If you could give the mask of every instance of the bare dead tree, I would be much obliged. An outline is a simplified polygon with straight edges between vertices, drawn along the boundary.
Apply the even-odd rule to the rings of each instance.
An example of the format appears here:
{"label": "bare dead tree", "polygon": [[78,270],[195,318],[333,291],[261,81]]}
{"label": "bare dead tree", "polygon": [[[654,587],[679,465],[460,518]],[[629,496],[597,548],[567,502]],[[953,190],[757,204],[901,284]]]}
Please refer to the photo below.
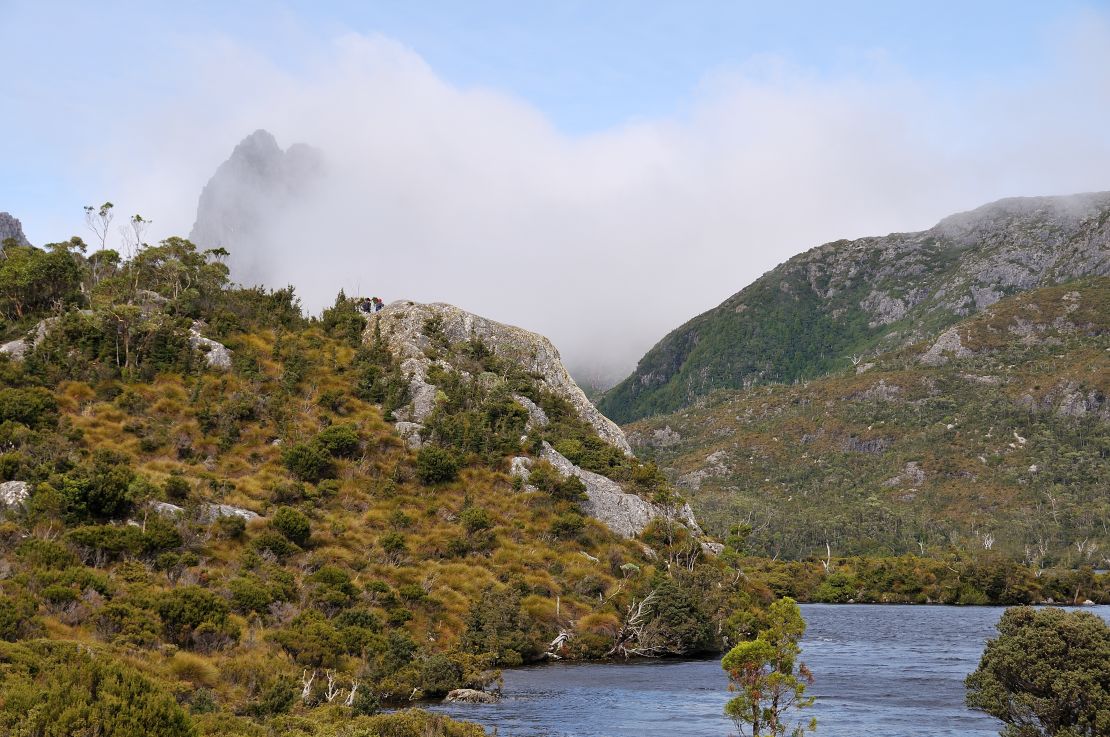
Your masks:
{"label": "bare dead tree", "polygon": [[657,592],[654,590],[641,600],[633,600],[628,607],[622,624],[612,648],[606,654],[606,658],[618,655],[626,658],[630,656],[656,657],[663,652],[662,644],[654,639],[649,630],[652,608]]}
{"label": "bare dead tree", "polygon": [[355,696],[358,689],[361,684],[357,679],[352,682],[352,686],[343,704],[348,707],[352,707],[354,703]]}
{"label": "bare dead tree", "polygon": [[332,702],[342,693],[342,689],[337,686],[336,684],[334,671],[328,669],[325,673],[327,680],[327,685],[324,694],[325,698],[328,703]]}
{"label": "bare dead tree", "polygon": [[307,702],[310,696],[312,684],[316,676],[316,672],[314,669],[310,677],[306,668],[302,675],[302,684],[303,686],[301,695],[302,701]]}

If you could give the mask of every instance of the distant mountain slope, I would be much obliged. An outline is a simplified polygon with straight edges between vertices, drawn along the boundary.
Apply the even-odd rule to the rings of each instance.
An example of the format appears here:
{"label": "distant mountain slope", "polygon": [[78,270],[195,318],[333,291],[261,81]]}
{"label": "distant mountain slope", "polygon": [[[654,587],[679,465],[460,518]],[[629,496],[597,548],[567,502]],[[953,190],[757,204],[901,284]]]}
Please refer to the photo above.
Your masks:
{"label": "distant mountain slope", "polygon": [[670,333],[642,358],[634,373],[604,396],[598,406],[610,417],[621,423],[679,408],[716,389],[809,378],[848,366],[853,356],[888,349],[928,336],[1012,294],[1082,276],[1110,274],[1110,192],[1060,197],[1012,198],[949,217],[927,231],[831,242],[794,257],[716,307]]}
{"label": "distant mountain slope", "polygon": [[826,542],[834,555],[896,553],[943,555],[952,550],[990,549],[1036,566],[1054,563],[1107,567],[1110,551],[1110,278],[1089,278],[1008,298],[942,332],[940,336],[879,357],[834,376],[795,385],[774,385],[718,392],[695,408],[626,426],[634,450],[668,467],[709,532],[720,534],[745,521],[753,528],[748,543],[757,553],[792,558],[826,554]]}

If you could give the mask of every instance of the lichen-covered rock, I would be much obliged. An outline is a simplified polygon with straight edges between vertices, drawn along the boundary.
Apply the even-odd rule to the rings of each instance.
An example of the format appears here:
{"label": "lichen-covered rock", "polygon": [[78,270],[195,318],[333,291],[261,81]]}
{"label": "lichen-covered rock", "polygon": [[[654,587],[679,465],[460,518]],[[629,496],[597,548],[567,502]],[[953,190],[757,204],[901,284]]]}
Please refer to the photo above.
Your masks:
{"label": "lichen-covered rock", "polygon": [[526,397],[514,394],[512,396],[513,400],[525,408],[529,415],[529,420],[527,426],[527,430],[546,427],[550,421],[543,409]]}
{"label": "lichen-covered rock", "polygon": [[236,516],[241,518],[247,522],[260,518],[260,515],[252,511],[242,508],[230,505],[209,503],[201,506],[199,517],[200,521],[205,523],[209,523],[214,521],[221,516]]}
{"label": "lichen-covered rock", "polygon": [[172,518],[185,514],[185,508],[170,503],[158,501],[154,501],[150,503],[150,508],[155,512],[163,516]]}
{"label": "lichen-covered rock", "polygon": [[[614,532],[622,536],[630,538],[639,535],[653,519],[662,517],[671,519],[685,526],[698,538],[705,536],[687,503],[672,512],[633,494],[626,493],[619,484],[604,476],[579,468],[545,441],[540,458],[552,464],[563,476],[575,476],[585,484],[587,500],[581,505],[586,513],[602,522]],[[527,480],[529,460],[523,457],[513,458],[512,468],[514,473]]]}
{"label": "lichen-covered rock", "polygon": [[400,421],[395,423],[395,428],[398,434],[403,438],[410,449],[415,450],[419,450],[423,444],[421,433],[425,426],[420,423]]}
{"label": "lichen-covered rock", "polygon": [[232,366],[232,352],[222,344],[214,340],[204,337],[200,332],[204,325],[198,321],[193,323],[189,331],[190,345],[196,350],[203,352],[208,366],[213,369],[223,371],[230,370]]}
{"label": "lichen-covered rock", "polygon": [[731,468],[727,465],[728,453],[722,449],[708,455],[702,467],[680,476],[678,480],[678,485],[693,491],[699,491],[703,481],[709,478],[728,476],[731,472]]}
{"label": "lichen-covered rock", "polygon": [[7,355],[11,360],[22,361],[27,354],[39,346],[46,337],[51,327],[57,322],[59,318],[54,317],[43,319],[23,337],[0,345],[0,354]]}
{"label": "lichen-covered rock", "polygon": [[680,443],[683,437],[680,434],[668,425],[662,428],[655,428],[649,436],[645,433],[635,432],[628,435],[628,440],[633,447],[667,448],[671,447]]}
{"label": "lichen-covered rock", "polygon": [[918,486],[924,483],[926,476],[924,471],[916,461],[912,461],[905,464],[900,474],[884,482],[884,486],[891,487],[907,484],[914,486]]}
{"label": "lichen-covered rock", "polygon": [[16,480],[0,483],[0,507],[23,507],[30,495],[31,486],[28,482]]}
{"label": "lichen-covered rock", "polygon": [[[570,403],[581,419],[590,424],[601,438],[631,456],[631,450],[622,430],[597,409],[573,380],[562,362],[558,351],[547,338],[520,328],[499,323],[443,303],[423,304],[410,301],[395,301],[367,319],[366,340],[370,340],[378,329],[393,353],[400,358],[402,371],[410,378],[410,404],[392,413],[397,420],[421,423],[434,411],[437,388],[428,381],[427,370],[435,362],[427,355],[436,346],[426,328],[434,319],[439,334],[450,346],[478,338],[497,355],[516,362],[550,390]],[[531,420],[538,421],[540,417],[529,410]]]}
{"label": "lichen-covered rock", "polygon": [[964,347],[957,327],[953,326],[941,333],[927,351],[918,358],[919,362],[928,366],[939,366],[948,362],[950,355],[956,358],[962,358],[972,355],[971,351]]}
{"label": "lichen-covered rock", "polygon": [[485,704],[495,703],[501,699],[499,695],[493,692],[489,692],[466,688],[451,690],[446,696],[445,701],[456,703]]}

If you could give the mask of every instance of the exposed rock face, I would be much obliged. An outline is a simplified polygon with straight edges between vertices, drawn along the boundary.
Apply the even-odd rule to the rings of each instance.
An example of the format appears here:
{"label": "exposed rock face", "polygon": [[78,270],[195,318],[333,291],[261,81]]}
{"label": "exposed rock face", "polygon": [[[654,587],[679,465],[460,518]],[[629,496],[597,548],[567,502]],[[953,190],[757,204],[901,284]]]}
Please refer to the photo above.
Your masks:
{"label": "exposed rock face", "polygon": [[200,195],[196,219],[188,239],[204,248],[224,247],[230,251],[229,264],[234,275],[240,279],[256,278],[265,271],[266,253],[265,235],[267,226],[299,197],[304,196],[321,176],[324,168],[322,155],[318,150],[303,144],[293,144],[284,152],[278,145],[273,135],[264,130],[257,130],[236,146],[228,160],[221,164]]}
{"label": "exposed rock face", "polygon": [[550,421],[543,409],[526,397],[519,395],[513,395],[513,400],[525,408],[529,415],[529,421],[527,427],[529,431],[536,427],[541,428],[546,427]]}
{"label": "exposed rock face", "polygon": [[211,368],[223,371],[230,370],[232,366],[232,352],[222,344],[214,340],[202,336],[200,330],[204,327],[203,323],[194,322],[189,331],[190,345],[196,350],[204,352],[207,364]]}
{"label": "exposed rock face", "polygon": [[0,484],[0,507],[20,507],[25,504],[30,495],[30,483],[23,481],[9,481]]}
{"label": "exposed rock face", "polygon": [[411,422],[400,421],[395,423],[395,428],[398,434],[403,438],[410,449],[414,450],[418,450],[422,447],[423,443],[420,432],[425,428],[422,424]]}
{"label": "exposed rock face", "polygon": [[0,355],[5,355],[16,361],[22,361],[28,353],[34,350],[46,337],[50,328],[59,318],[44,318],[24,337],[0,345]]}
{"label": "exposed rock face", "polygon": [[678,480],[678,484],[683,487],[695,491],[700,490],[702,482],[707,478],[728,476],[732,470],[727,463],[728,455],[725,450],[719,450],[706,456],[704,465],[700,468],[683,475]]}
{"label": "exposed rock face", "polygon": [[[604,396],[598,406],[619,423],[676,410],[719,388],[743,388],[755,382],[792,382],[847,367],[854,355],[889,350],[932,337],[940,331],[1012,294],[1085,276],[1110,275],[1110,192],[1058,197],[1012,198],[949,217],[926,231],[830,242],[790,259],[710,311],[694,318],[667,336],[641,359],[635,373]],[[943,362],[945,353],[960,351],[954,332],[924,360]]]}
{"label": "exposed rock face", "polygon": [[[670,516],[667,510],[633,494],[626,493],[619,484],[601,475],[582,469],[557,452],[545,442],[540,458],[549,462],[564,476],[577,476],[586,487],[587,501],[583,503],[583,509],[591,516],[601,521],[617,534],[631,538],[641,533],[653,519]],[[687,527],[698,537],[704,536],[689,506],[685,504],[674,513],[674,519]],[[512,471],[527,480],[529,459],[518,457],[513,460]]]}
{"label": "exposed rock face", "polygon": [[[592,426],[600,437],[631,456],[631,450],[622,430],[595,407],[573,380],[561,360],[559,353],[550,340],[538,334],[481,317],[447,304],[423,304],[407,301],[396,301],[386,306],[381,312],[369,317],[365,339],[369,340],[377,327],[395,355],[399,357],[402,369],[410,378],[410,405],[394,412],[395,420],[421,423],[432,413],[436,400],[436,387],[428,382],[427,371],[433,362],[425,352],[433,347],[433,342],[426,333],[426,327],[434,317],[438,322],[439,329],[448,343],[455,344],[478,338],[497,355],[515,361],[549,389],[572,404],[580,417]],[[535,404],[520,402],[530,414],[530,422],[542,425],[547,419]]]}
{"label": "exposed rock face", "polygon": [[936,366],[946,364],[950,355],[959,358],[970,356],[972,352],[963,346],[957,327],[952,327],[942,333],[928,350],[918,359],[923,365]]}
{"label": "exposed rock face", "polygon": [[224,504],[216,504],[210,503],[202,506],[200,511],[199,518],[201,522],[209,523],[222,516],[236,516],[242,518],[244,521],[249,522],[260,517],[257,513],[246,509]]}
{"label": "exposed rock face", "polygon": [[682,441],[682,436],[668,425],[662,428],[654,429],[650,435],[642,433],[632,433],[628,435],[628,439],[631,445],[638,447],[663,448],[668,448],[678,444]]}
{"label": "exposed rock face", "polygon": [[924,483],[926,476],[924,471],[916,461],[906,463],[900,474],[884,482],[884,486],[891,487],[907,484],[914,486],[919,486]]}
{"label": "exposed rock face", "polygon": [[185,514],[185,508],[166,502],[155,501],[150,503],[150,508],[158,514],[167,517],[172,518]]}
{"label": "exposed rock face", "polygon": [[16,218],[6,212],[0,212],[0,246],[6,240],[10,238],[15,240],[18,245],[30,245],[23,232],[21,222]]}

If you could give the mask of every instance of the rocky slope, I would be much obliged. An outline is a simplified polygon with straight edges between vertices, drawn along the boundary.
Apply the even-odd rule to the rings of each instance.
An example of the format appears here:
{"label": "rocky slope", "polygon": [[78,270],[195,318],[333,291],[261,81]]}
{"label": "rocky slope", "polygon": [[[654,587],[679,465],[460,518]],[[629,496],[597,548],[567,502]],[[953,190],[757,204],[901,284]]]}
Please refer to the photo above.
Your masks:
{"label": "rocky slope", "polygon": [[738,522],[750,525],[749,545],[757,552],[793,558],[825,553],[828,542],[834,555],[910,553],[939,555],[950,549],[987,549],[1037,566],[1049,564],[1106,566],[1110,540],[1110,280],[1102,276],[1040,289],[1003,300],[929,339],[876,357],[833,376],[794,385],[774,385],[716,392],[694,408],[636,423],[626,428],[637,452],[666,466],[710,532],[721,535]]}
{"label": "rocky slope", "polygon": [[220,165],[200,194],[196,219],[188,239],[205,249],[223,247],[231,252],[229,263],[236,278],[249,279],[258,273],[258,267],[266,260],[265,227],[293,201],[306,193],[320,176],[324,166],[322,153],[306,144],[293,144],[283,151],[272,134],[260,129],[251,134],[236,146],[229,158]]}
{"label": "rocky slope", "polygon": [[[662,506],[624,487],[610,476],[624,467],[609,459],[596,471],[583,468],[559,453],[549,441],[567,440],[542,406],[548,396],[564,401],[584,428],[627,459],[632,453],[622,430],[594,407],[567,372],[554,345],[544,336],[478,316],[446,303],[424,304],[400,299],[373,316],[366,316],[365,343],[383,342],[396,359],[407,386],[406,400],[391,412],[398,431],[416,449],[428,441],[442,441],[436,425],[451,426],[443,420],[444,408],[459,399],[448,395],[437,382],[463,387],[452,391],[480,395],[487,404],[499,393],[517,406],[523,420],[521,444],[528,445],[530,436],[540,439],[534,459],[547,461],[564,477],[574,476],[584,484],[584,511],[624,537],[636,537],[655,519],[671,519],[681,523],[700,540],[704,536],[688,505]],[[512,472],[527,480],[534,458],[519,456],[512,461]],[[473,356],[489,350],[499,362],[476,364]],[[714,550],[713,543],[705,542],[706,550]]]}
{"label": "rocky slope", "polygon": [[927,231],[828,243],[789,260],[721,304],[673,331],[642,358],[635,372],[603,397],[598,406],[620,423],[686,406],[715,389],[810,378],[847,366],[853,358],[900,346],[931,335],[1009,295],[1083,276],[1110,274],[1110,192],[1074,196],[1006,199],[945,219]]}
{"label": "rocky slope", "polygon": [[10,238],[15,240],[18,245],[30,245],[23,232],[21,222],[16,218],[6,212],[0,212],[0,244]]}
{"label": "rocky slope", "polygon": [[404,410],[393,411],[397,419],[420,423],[431,414],[435,403],[436,387],[427,383],[427,370],[433,361],[427,356],[435,341],[448,345],[463,344],[474,339],[480,340],[497,354],[513,361],[554,393],[570,402],[580,417],[592,427],[602,439],[626,453],[631,452],[623,431],[592,404],[571,377],[562,362],[558,351],[548,338],[521,328],[493,321],[444,303],[422,304],[400,299],[388,305],[368,321],[367,336],[372,337],[374,330],[379,329],[393,351],[402,360],[402,367],[411,378],[411,404]]}

